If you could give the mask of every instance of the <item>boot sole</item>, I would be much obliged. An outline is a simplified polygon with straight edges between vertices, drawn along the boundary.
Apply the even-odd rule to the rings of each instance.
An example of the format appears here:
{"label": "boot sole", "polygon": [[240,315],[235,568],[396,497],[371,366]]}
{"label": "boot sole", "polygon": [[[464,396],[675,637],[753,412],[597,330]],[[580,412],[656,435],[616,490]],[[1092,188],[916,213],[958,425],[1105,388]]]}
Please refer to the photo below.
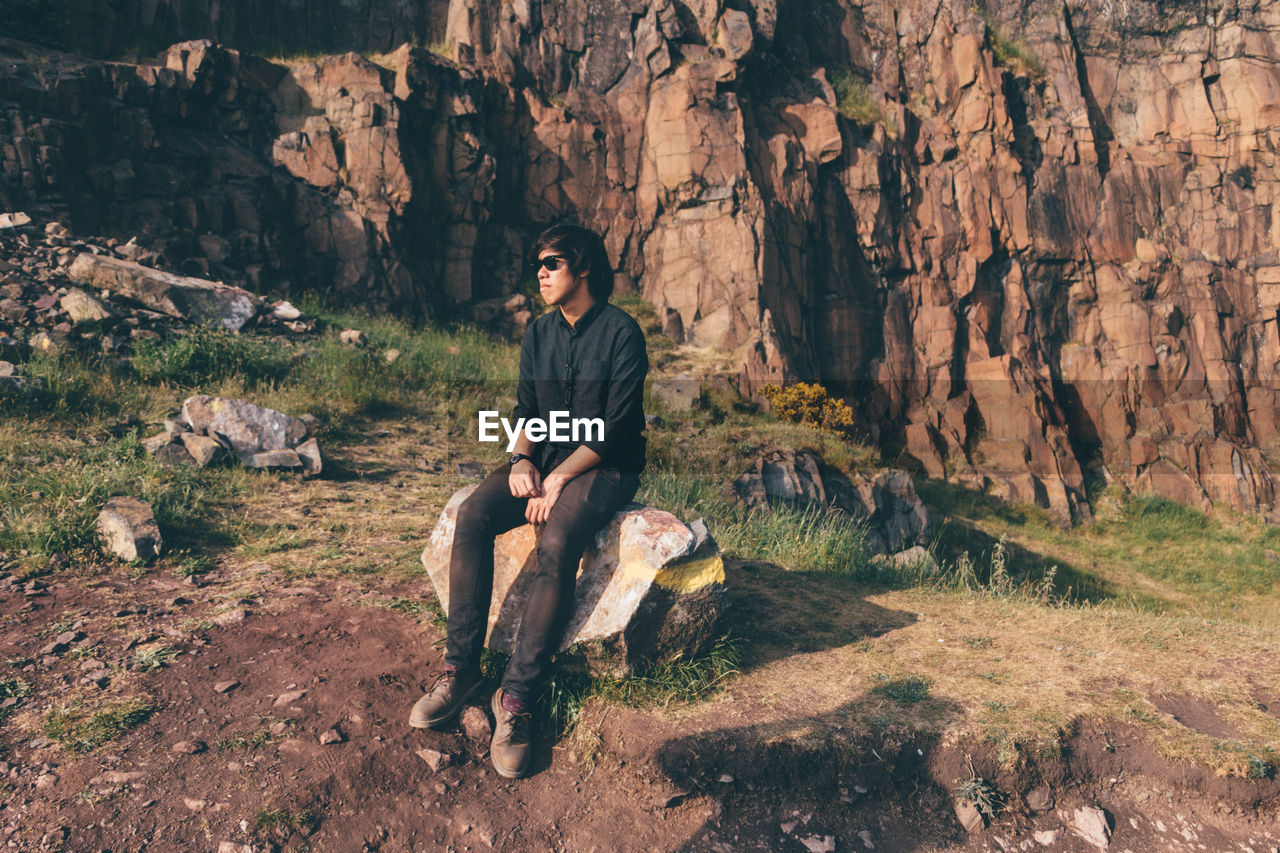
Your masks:
{"label": "boot sole", "polygon": [[420,717],[416,711],[412,712],[409,721],[411,727],[421,729],[433,728],[441,725],[458,716],[468,701],[481,691],[484,684],[483,680],[476,683],[458,702],[454,708],[445,713],[439,714],[433,717]]}
{"label": "boot sole", "polygon": [[[517,769],[509,769],[500,765],[491,747],[490,752],[491,763],[497,773],[501,776],[508,779],[520,779],[525,773],[528,767]],[[491,701],[491,710],[494,715],[495,725],[499,715],[503,710],[501,706],[501,688],[495,692]]]}

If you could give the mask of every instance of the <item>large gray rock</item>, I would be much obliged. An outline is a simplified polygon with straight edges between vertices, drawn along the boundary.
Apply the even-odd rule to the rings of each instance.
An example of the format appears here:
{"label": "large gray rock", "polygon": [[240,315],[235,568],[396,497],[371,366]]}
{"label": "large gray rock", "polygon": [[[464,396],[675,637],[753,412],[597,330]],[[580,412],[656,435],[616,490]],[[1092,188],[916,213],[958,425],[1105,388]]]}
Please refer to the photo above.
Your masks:
{"label": "large gray rock", "polygon": [[61,298],[60,307],[70,318],[73,322],[78,323],[108,320],[114,316],[113,312],[99,300],[77,288],[71,288],[66,295]]}
{"label": "large gray rock", "polygon": [[[721,552],[701,521],[688,526],[670,513],[633,504],[619,512],[597,536],[580,563],[573,609],[560,650],[579,643],[593,644],[614,672],[623,672],[636,663],[669,660],[698,653],[714,636],[715,625],[728,602]],[[541,528],[525,524],[497,538],[492,602],[489,614],[487,640],[489,648],[508,653],[513,650],[535,565]],[[458,507],[478,487],[473,485],[456,492],[444,509],[421,557],[443,608],[449,612],[448,573]]]}
{"label": "large gray rock", "polygon": [[197,394],[185,400],[182,407],[183,417],[195,433],[217,434],[226,440],[243,463],[247,463],[255,454],[271,451],[292,449],[304,440],[307,434],[306,424],[298,418],[239,399],[223,398]]}
{"label": "large gray rock", "polygon": [[111,498],[101,511],[97,523],[98,533],[105,550],[123,560],[130,561],[138,560],[149,561],[158,556],[162,547],[162,537],[149,504],[136,498],[120,496]]}
{"label": "large gray rock", "polygon": [[81,253],[66,271],[70,280],[127,296],[157,311],[205,325],[237,331],[257,315],[262,306],[262,300],[248,291],[221,283],[178,275],[143,266],[136,263],[107,256]]}

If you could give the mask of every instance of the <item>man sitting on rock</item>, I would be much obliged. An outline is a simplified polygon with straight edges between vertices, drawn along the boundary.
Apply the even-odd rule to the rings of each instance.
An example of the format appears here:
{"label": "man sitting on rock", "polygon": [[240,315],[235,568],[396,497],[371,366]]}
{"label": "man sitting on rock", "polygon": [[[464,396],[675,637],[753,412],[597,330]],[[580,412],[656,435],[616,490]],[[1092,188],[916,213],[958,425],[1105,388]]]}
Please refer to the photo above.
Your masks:
{"label": "man sitting on rock", "polygon": [[448,627],[444,673],[412,709],[409,725],[423,729],[449,722],[482,687],[481,660],[493,583],[495,537],[526,522],[542,526],[533,575],[512,656],[491,703],[496,722],[490,751],[494,768],[504,777],[517,778],[527,770],[531,754],[530,730],[534,701],[549,672],[552,655],[560,645],[573,605],[576,575],[582,555],[595,535],[636,492],[645,458],[642,394],[648,363],[642,329],[629,315],[608,303],[614,278],[601,236],[585,228],[564,223],[545,230],[536,243],[536,269],[540,292],[547,305],[558,307],[530,323],[522,341],[515,418],[537,418],[547,425],[553,418],[601,419],[604,429],[579,442],[554,440],[552,434],[536,442],[522,429],[509,461],[486,478],[458,509],[450,566]]}

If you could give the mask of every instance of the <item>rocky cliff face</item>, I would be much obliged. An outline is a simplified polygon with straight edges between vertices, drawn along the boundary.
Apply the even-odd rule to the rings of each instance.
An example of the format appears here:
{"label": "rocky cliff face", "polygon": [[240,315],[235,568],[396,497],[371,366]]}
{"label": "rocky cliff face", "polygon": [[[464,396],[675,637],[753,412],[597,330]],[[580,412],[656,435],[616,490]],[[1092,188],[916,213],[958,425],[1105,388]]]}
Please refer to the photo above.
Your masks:
{"label": "rocky cliff face", "polygon": [[[418,24],[443,54],[406,46],[374,63],[350,53],[288,68],[197,42],[169,49],[163,68],[41,59],[11,43],[0,71],[5,207],[60,206],[94,229],[148,230],[163,252],[205,274],[246,278],[261,289],[309,288],[416,312],[513,291],[531,232],[565,213],[603,230],[621,283],[678,316],[689,341],[737,352],[745,386],[810,377],[857,397],[866,430],[913,457],[930,473],[1047,506],[1063,521],[1087,517],[1085,473],[1190,501],[1270,513],[1276,498],[1268,458],[1277,447],[1280,269],[1275,203],[1280,12],[1270,6],[1129,2],[1028,3],[984,13],[962,2],[743,2],[455,0],[423,6]],[[176,3],[210,33],[231,40],[238,32],[201,5]]]}

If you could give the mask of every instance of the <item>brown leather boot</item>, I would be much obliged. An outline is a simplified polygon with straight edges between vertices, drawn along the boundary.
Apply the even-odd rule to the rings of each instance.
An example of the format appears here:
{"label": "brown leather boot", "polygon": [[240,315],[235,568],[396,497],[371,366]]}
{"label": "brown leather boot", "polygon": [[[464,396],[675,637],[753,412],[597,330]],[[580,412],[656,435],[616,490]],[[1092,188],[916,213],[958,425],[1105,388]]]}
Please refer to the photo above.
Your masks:
{"label": "brown leather boot", "polygon": [[496,721],[490,748],[491,760],[496,771],[505,778],[519,778],[527,771],[532,753],[531,738],[531,713],[518,713],[508,710],[502,703],[503,690],[499,688],[492,697],[491,706]]}
{"label": "brown leather boot", "polygon": [[410,726],[417,728],[428,728],[440,725],[448,721],[458,714],[468,700],[478,693],[483,685],[482,675],[478,670],[464,671],[447,669],[437,679],[429,691],[416,702],[412,709],[409,720]]}

